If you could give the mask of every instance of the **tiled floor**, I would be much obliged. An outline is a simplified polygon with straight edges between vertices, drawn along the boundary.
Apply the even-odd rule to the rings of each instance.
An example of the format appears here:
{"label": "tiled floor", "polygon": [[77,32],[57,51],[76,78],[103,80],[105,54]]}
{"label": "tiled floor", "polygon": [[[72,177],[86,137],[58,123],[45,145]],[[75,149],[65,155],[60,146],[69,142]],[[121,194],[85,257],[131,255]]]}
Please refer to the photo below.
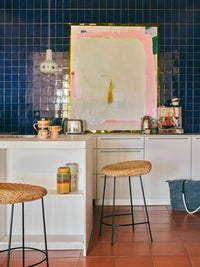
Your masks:
{"label": "tiled floor", "polygon": [[[133,232],[131,227],[122,227],[115,230],[114,235],[114,244],[111,248],[111,228],[107,226],[103,226],[102,231],[102,236],[98,237],[99,227],[100,207],[94,207],[94,227],[89,248],[87,257],[83,257],[81,251],[49,251],[49,255],[50,267],[103,267],[163,267],[200,267],[200,214],[189,215],[185,212],[171,210],[171,206],[149,206],[148,208],[154,242],[150,244],[147,225],[141,225],[135,226],[135,231]],[[21,258],[19,250],[12,253],[11,262],[11,267],[21,267]],[[27,261],[26,264],[32,264],[37,261],[40,256],[36,252],[28,251],[26,257]],[[138,222],[144,219],[144,212],[143,208],[138,206],[134,208],[135,221]],[[0,255],[0,267],[6,266],[6,255]],[[122,206],[116,208],[117,212],[127,212],[128,207]],[[119,218],[120,223],[129,222],[131,218],[124,217]],[[112,207],[105,207],[105,213],[109,213]],[[46,266],[45,262],[39,266]]]}

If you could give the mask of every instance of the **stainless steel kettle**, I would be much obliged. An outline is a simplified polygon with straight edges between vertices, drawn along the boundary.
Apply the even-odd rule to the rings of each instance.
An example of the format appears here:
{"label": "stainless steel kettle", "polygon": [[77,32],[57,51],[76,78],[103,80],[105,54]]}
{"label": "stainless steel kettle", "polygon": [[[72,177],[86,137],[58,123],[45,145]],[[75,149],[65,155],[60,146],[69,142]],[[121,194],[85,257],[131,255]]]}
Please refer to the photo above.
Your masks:
{"label": "stainless steel kettle", "polygon": [[145,131],[145,129],[150,129],[151,127],[151,117],[149,116],[144,116],[142,119],[141,128],[141,132],[144,133]]}

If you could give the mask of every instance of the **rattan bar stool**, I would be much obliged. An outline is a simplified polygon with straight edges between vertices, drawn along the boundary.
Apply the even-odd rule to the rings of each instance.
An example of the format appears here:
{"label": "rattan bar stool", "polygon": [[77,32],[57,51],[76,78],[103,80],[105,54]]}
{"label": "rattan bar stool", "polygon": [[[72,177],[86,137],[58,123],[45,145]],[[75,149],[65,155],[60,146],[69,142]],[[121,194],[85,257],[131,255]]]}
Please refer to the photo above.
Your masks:
{"label": "rattan bar stool", "polygon": [[[8,249],[7,249],[0,251],[0,253],[7,251],[8,251],[7,260],[7,267],[9,267],[10,259],[10,255],[12,250],[22,249],[22,263],[23,267],[25,266],[25,251],[26,249],[31,250],[35,250],[44,254],[45,258],[38,262],[34,264],[28,266],[34,266],[38,265],[43,262],[46,261],[47,267],[49,266],[48,255],[47,245],[46,228],[45,221],[44,206],[43,197],[47,194],[47,190],[44,188],[39,186],[26,184],[14,183],[0,183],[0,204],[12,204],[11,211],[10,227],[9,240]],[[41,199],[42,211],[43,221],[44,235],[45,251],[36,248],[28,247],[25,246],[24,223],[24,202],[32,201],[40,199]],[[22,203],[22,247],[15,247],[11,248],[12,230],[13,225],[14,205],[17,203]]]}
{"label": "rattan bar stool", "polygon": [[[113,164],[105,166],[106,167],[102,168],[102,172],[105,176],[104,181],[103,196],[101,214],[100,221],[100,225],[99,236],[101,236],[102,224],[112,226],[111,246],[112,244],[113,246],[113,235],[114,227],[125,226],[132,226],[134,232],[134,225],[143,224],[148,224],[149,231],[151,242],[153,242],[150,225],[149,219],[146,202],[145,197],[142,180],[141,176],[149,173],[151,169],[151,163],[147,161],[140,160],[137,160],[133,161],[127,161]],[[116,177],[128,177],[129,179],[130,202],[131,204],[131,213],[123,214],[115,214],[115,193],[116,181]],[[139,176],[144,203],[146,215],[146,221],[137,223],[134,223],[133,208],[132,200],[131,181],[130,177],[132,176]],[[104,202],[107,176],[111,176],[114,177],[113,199],[113,210],[112,215],[103,216]],[[124,216],[127,215],[131,215],[132,217],[132,223],[128,224],[117,224],[119,225],[114,224],[114,217],[117,216]],[[108,217],[112,217],[112,224],[107,223],[103,222],[103,219]]]}

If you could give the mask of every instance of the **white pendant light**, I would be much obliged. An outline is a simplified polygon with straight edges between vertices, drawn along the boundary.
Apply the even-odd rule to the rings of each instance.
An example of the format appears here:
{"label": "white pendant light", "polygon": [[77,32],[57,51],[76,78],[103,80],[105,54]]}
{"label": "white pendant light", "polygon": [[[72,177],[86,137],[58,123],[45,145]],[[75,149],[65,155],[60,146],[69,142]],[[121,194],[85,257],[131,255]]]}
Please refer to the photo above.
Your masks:
{"label": "white pendant light", "polygon": [[50,48],[50,0],[48,2],[48,49],[46,51],[46,57],[45,61],[43,61],[40,65],[40,71],[43,73],[50,74],[54,73],[58,70],[58,66],[56,62],[53,61],[52,54],[52,50]]}

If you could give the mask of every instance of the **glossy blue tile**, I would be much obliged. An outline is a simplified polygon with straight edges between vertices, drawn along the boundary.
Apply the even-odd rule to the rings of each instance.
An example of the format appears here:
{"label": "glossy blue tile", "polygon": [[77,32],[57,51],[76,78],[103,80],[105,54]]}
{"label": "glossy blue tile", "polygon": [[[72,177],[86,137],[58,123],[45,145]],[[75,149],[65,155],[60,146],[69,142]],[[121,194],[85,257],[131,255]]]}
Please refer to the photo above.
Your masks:
{"label": "glossy blue tile", "polygon": [[40,23],[41,18],[40,11],[41,10],[36,10],[38,9],[34,10],[34,23]]}
{"label": "glossy blue tile", "polygon": [[0,23],[4,23],[4,11],[2,10],[0,10]]}
{"label": "glossy blue tile", "polygon": [[[91,10],[90,12],[89,10],[85,12],[85,23],[90,23],[92,20],[92,15]],[[104,22],[106,22],[105,20]]]}
{"label": "glossy blue tile", "polygon": [[35,9],[40,9],[41,7],[42,1],[38,0],[35,0],[34,3],[35,5]]}
{"label": "glossy blue tile", "polygon": [[122,6],[121,8],[124,9],[128,9],[129,5],[129,0],[124,0],[121,2]]}
{"label": "glossy blue tile", "polygon": [[[71,0],[65,0],[64,3],[64,9],[69,9],[70,8],[70,4]],[[84,1],[80,1],[83,3],[80,5],[84,5],[83,4]],[[83,7],[84,6],[82,6],[82,7]]]}
{"label": "glossy blue tile", "polygon": [[142,23],[142,16],[143,18],[142,14],[142,10],[137,10],[136,15],[136,23],[138,23],[138,24]]}
{"label": "glossy blue tile", "polygon": [[[77,19],[78,15],[76,14],[78,14],[77,10],[71,10],[70,15],[70,19],[71,23],[77,23]],[[91,12],[92,11],[87,11],[87,15],[89,12],[91,16]],[[88,23],[88,21],[85,21],[85,23]],[[90,23],[91,21],[91,17],[90,18]]]}
{"label": "glossy blue tile", "polygon": [[[27,5],[26,7],[26,0],[20,0],[20,9],[26,9]],[[6,1],[7,1],[8,0],[6,0]],[[45,0],[43,0],[43,1],[44,1]]]}
{"label": "glossy blue tile", "polygon": [[[85,14],[84,10],[78,10],[78,23],[84,23],[84,14]],[[65,11],[65,21],[68,21],[69,19],[68,15],[67,15]],[[94,15],[94,10],[93,13]],[[97,17],[96,15],[95,18]]]}
{"label": "glossy blue tile", "polygon": [[[56,21],[56,10],[55,9],[51,9],[50,12],[50,21],[51,25],[55,23]],[[48,17],[48,19],[49,19],[49,18]]]}
{"label": "glossy blue tile", "polygon": [[12,0],[6,0],[5,3],[5,8],[7,9],[11,9],[12,7]]}
{"label": "glossy blue tile", "polygon": [[43,37],[47,37],[48,35],[48,24],[43,24],[41,27],[42,31],[42,35]]}
{"label": "glossy blue tile", "polygon": [[[99,0],[100,8],[101,9],[106,9],[107,5],[107,1],[105,0],[101,0],[100,2]],[[91,6],[91,0],[88,0],[88,3],[89,1]],[[115,8],[117,8],[116,5]],[[118,2],[119,2],[119,0],[117,1]],[[116,1],[115,1],[115,2],[116,2]]]}
{"label": "glossy blue tile", "polygon": [[[56,3],[56,8],[58,9],[62,9],[63,8],[62,3],[64,1],[60,0],[58,0],[54,3]],[[72,2],[78,2],[76,1],[71,1],[71,6],[72,4]]]}
{"label": "glossy blue tile", "polygon": [[42,23],[48,23],[48,17],[49,19],[48,14],[48,10],[42,10]]}
{"label": "glossy blue tile", "polygon": [[0,9],[4,9],[4,1],[0,1]]}
{"label": "glossy blue tile", "polygon": [[150,19],[150,12],[145,10],[143,12],[143,22],[145,23],[149,23]]}
{"label": "glossy blue tile", "polygon": [[62,10],[57,10],[56,13],[56,23],[62,23],[63,18],[62,15],[62,13],[63,15]]}
{"label": "glossy blue tile", "polygon": [[27,8],[29,9],[33,9],[33,0],[28,0],[27,3]]}
{"label": "glossy blue tile", "polygon": [[133,0],[129,1],[129,9],[135,9],[136,7],[136,0]]}

